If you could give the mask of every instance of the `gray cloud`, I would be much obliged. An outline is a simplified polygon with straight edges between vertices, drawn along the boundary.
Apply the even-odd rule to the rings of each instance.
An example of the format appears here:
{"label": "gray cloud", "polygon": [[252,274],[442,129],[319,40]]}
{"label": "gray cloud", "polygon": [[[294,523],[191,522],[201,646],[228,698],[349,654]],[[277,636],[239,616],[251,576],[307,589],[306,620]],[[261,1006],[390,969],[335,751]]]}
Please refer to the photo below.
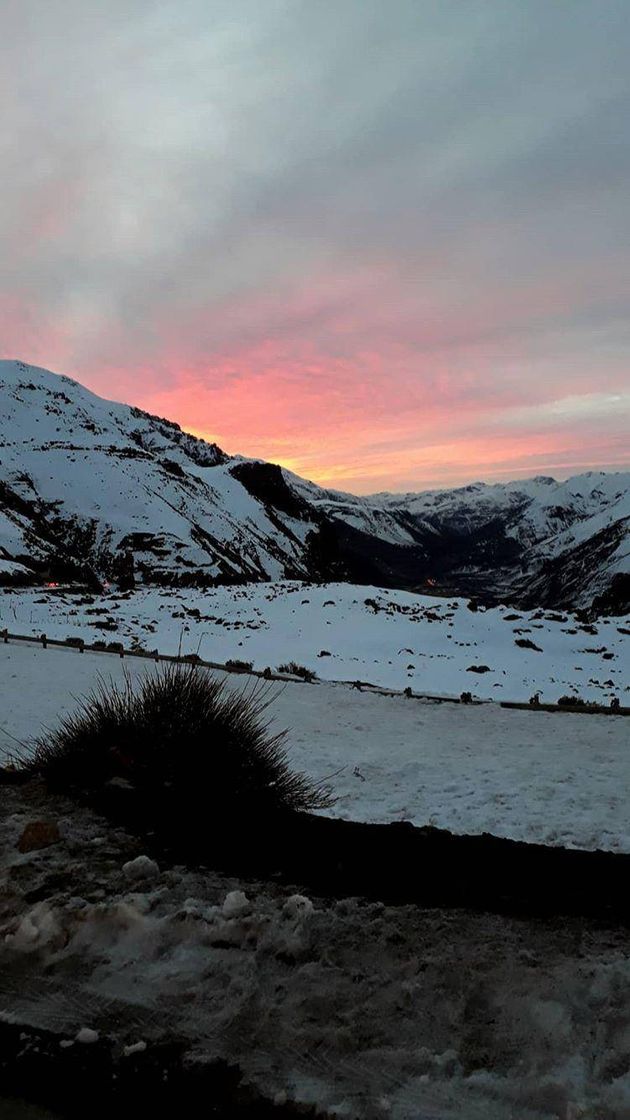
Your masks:
{"label": "gray cloud", "polygon": [[[2,174],[0,311],[7,350],[82,374],[128,363],[155,364],[154,379],[168,388],[175,372],[162,358],[166,343],[196,364],[208,356],[210,381],[216,359],[269,337],[349,359],[362,348],[384,352],[397,341],[408,349],[403,383],[414,383],[413,353],[477,355],[476,347],[495,345],[502,361],[513,337],[529,394],[548,400],[550,387],[563,394],[572,379],[619,387],[626,372],[615,346],[630,284],[628,179],[630,171],[630,10],[626,0],[178,0],[14,0],[0,12],[0,65],[5,106],[0,141]],[[479,371],[478,393],[489,401],[507,375],[493,360]],[[556,366],[540,357],[553,331],[564,332]]]}

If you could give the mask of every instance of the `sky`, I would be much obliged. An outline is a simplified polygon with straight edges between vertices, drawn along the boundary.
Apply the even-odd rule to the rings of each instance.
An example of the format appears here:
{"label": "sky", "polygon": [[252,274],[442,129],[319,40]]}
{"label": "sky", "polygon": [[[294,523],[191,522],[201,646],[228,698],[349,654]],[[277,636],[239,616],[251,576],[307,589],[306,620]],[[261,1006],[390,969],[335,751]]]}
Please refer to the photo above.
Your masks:
{"label": "sky", "polygon": [[550,474],[560,478],[587,469],[630,469],[630,0],[176,0],[0,0],[0,353],[70,375],[103,396],[136,404],[238,453],[270,459],[325,485],[360,493],[424,488]]}

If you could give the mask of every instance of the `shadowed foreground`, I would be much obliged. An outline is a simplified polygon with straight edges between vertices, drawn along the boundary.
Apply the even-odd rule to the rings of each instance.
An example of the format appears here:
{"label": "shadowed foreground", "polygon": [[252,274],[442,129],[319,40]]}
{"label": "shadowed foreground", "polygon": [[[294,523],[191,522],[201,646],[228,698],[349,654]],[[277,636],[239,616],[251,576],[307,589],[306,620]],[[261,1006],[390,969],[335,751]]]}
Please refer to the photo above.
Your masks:
{"label": "shadowed foreground", "polygon": [[[200,1060],[218,1075],[210,1103],[221,1117],[222,1071],[240,1069],[260,1100],[317,1102],[322,1110],[360,1119],[426,1120],[558,1120],[572,1113],[618,1120],[630,1109],[630,966],[623,910],[600,889],[598,920],[552,915],[554,883],[535,894],[536,858],[552,861],[556,889],[577,909],[594,902],[598,869],[608,867],[608,888],[617,904],[627,858],[555,852],[502,842],[496,851],[511,858],[483,862],[493,844],[481,838],[457,838],[405,828],[361,827],[307,818],[298,845],[242,831],[242,850],[230,849],[228,834],[210,843],[190,861],[154,847],[108,820],[32,782],[0,788],[0,1004],[17,1035],[49,1032],[48,1043],[20,1047],[31,1065],[20,1065],[9,1041],[3,1045],[10,1073],[29,1071],[21,1082],[0,1080],[0,1093],[25,1096],[46,1084],[46,1047],[50,1042],[53,1068],[65,1071],[63,1089],[75,1103],[82,1078],[72,1072],[102,1056],[126,1063],[185,1053],[181,1100]],[[371,895],[490,899],[503,915],[448,906],[388,905],[358,897],[332,897],[364,885]],[[25,827],[44,818],[57,823],[60,836],[42,850],[22,850]],[[213,866],[244,864],[245,837],[249,835],[248,867],[267,865],[271,872],[263,878],[217,872]],[[507,914],[508,904],[521,912],[534,901],[550,915],[527,919]],[[323,885],[321,893],[288,875],[299,866]],[[98,1034],[94,1050],[76,1039],[85,1028]],[[589,866],[589,890],[580,898],[579,881],[583,866]],[[38,1100],[53,1109],[66,1101],[50,1096]],[[509,886],[500,894],[502,869]],[[440,844],[444,857],[431,865]],[[93,1097],[101,1093],[95,1071]],[[375,859],[382,843],[386,860]]]}

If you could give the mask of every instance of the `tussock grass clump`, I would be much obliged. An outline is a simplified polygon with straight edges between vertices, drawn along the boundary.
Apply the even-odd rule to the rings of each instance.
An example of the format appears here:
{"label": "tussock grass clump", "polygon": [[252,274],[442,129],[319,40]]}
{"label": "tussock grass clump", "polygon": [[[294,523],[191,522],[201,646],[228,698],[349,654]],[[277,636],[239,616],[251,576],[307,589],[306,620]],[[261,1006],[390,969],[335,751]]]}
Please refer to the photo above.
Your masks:
{"label": "tussock grass clump", "polygon": [[567,694],[560,697],[557,701],[557,705],[561,707],[574,707],[585,708],[591,706],[597,706],[590,703],[580,696],[578,695],[571,695]]}
{"label": "tussock grass clump", "polygon": [[185,829],[201,826],[211,828],[233,817],[265,818],[291,811],[310,811],[330,805],[328,790],[289,768],[285,748],[286,732],[272,732],[267,714],[272,699],[267,685],[236,692],[195,665],[169,664],[134,682],[127,678],[123,686],[101,681],[77,711],[64,717],[57,728],[35,742],[32,759],[24,764],[30,772],[43,777],[52,789],[77,794],[93,803],[107,803],[111,794],[134,821],[161,830],[165,827]]}
{"label": "tussock grass clump", "polygon": [[278,672],[285,673],[300,677],[306,681],[311,682],[317,678],[317,674],[308,668],[293,661],[278,666]]}

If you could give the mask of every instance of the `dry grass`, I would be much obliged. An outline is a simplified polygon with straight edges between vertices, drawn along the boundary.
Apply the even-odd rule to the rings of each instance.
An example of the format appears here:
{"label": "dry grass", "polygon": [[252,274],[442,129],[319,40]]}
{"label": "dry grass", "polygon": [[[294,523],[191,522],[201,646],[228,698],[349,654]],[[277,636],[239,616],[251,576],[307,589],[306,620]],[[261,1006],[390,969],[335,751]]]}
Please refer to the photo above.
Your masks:
{"label": "dry grass", "polygon": [[194,665],[172,664],[158,669],[135,683],[128,679],[123,686],[102,681],[75,712],[64,717],[56,729],[35,741],[31,758],[21,766],[32,774],[42,776],[52,789],[80,795],[93,803],[113,789],[143,819],[162,829],[167,822],[185,830],[190,819],[205,820],[210,828],[234,816],[262,819],[288,811],[310,811],[331,805],[328,789],[289,769],[286,753],[286,732],[272,731],[268,711],[273,698],[268,684],[234,692],[204,669]]}

